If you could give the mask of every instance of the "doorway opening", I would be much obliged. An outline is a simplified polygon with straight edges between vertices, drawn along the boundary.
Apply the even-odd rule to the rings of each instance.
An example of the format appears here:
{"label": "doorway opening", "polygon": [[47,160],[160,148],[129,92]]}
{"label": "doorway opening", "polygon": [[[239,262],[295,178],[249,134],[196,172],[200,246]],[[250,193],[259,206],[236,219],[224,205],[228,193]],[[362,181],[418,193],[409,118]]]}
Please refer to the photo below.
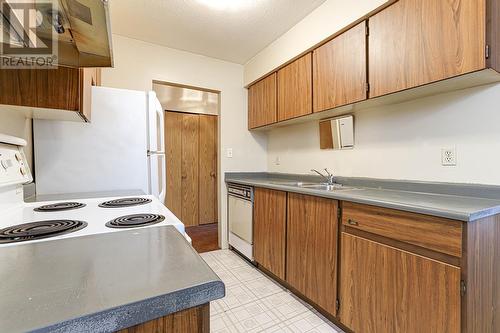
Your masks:
{"label": "doorway opening", "polygon": [[165,111],[166,178],[167,186],[165,204],[185,225],[187,234],[191,237],[193,246],[198,252],[205,252],[219,249],[219,235],[220,231],[219,214],[219,107],[220,94],[216,91],[163,82],[153,81],[153,88]]}

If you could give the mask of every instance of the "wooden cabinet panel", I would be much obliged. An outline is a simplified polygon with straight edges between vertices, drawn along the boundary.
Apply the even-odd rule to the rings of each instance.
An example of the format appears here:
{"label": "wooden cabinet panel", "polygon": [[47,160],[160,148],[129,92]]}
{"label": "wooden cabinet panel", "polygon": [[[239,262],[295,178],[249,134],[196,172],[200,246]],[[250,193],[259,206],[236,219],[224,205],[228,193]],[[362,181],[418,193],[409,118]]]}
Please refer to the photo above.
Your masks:
{"label": "wooden cabinet panel", "polygon": [[465,296],[463,300],[464,310],[464,332],[471,333],[500,333],[500,327],[500,219],[500,215],[497,215],[484,218],[470,223],[466,223],[465,228],[467,229],[466,236],[467,237],[465,254],[467,265],[463,278],[467,283]]}
{"label": "wooden cabinet panel", "polygon": [[254,195],[254,256],[257,263],[281,279],[285,280],[285,260],[286,238],[286,204],[287,196],[286,192],[257,188],[256,187]]}
{"label": "wooden cabinet panel", "polygon": [[443,1],[429,0],[399,0],[394,4],[371,17],[369,21],[369,62],[370,98],[410,88],[451,77],[485,68],[485,28],[486,24],[485,1],[469,0]]}
{"label": "wooden cabinet panel", "polygon": [[182,139],[183,117],[181,113],[171,112],[165,112],[165,136],[166,158],[166,177],[167,187],[165,204],[178,218],[182,218]]}
{"label": "wooden cabinet panel", "polygon": [[461,257],[462,251],[462,222],[425,215],[384,208],[347,202],[343,202],[342,223],[349,227],[365,231],[393,239],[447,254],[457,257]]}
{"label": "wooden cabinet panel", "polygon": [[297,194],[289,192],[288,197],[287,244],[287,251],[286,278],[287,282],[305,296],[334,316],[336,312],[335,307],[337,292],[337,272],[338,202],[334,200]]}
{"label": "wooden cabinet panel", "polygon": [[199,202],[199,224],[206,224],[218,222],[217,183],[217,116],[203,115],[199,115]]}
{"label": "wooden cabinet panel", "polygon": [[272,74],[249,87],[248,94],[248,125],[249,129],[271,124],[277,121],[276,77],[276,73]]}
{"label": "wooden cabinet panel", "polygon": [[96,68],[87,68],[83,69],[60,67],[56,69],[4,69],[0,70],[0,104],[49,109],[58,109],[64,111],[78,111],[84,119],[90,120],[91,114],[91,92],[92,86],[100,85],[100,69]]}
{"label": "wooden cabinet panel", "polygon": [[73,111],[78,111],[80,108],[79,89],[80,85],[80,69],[60,67],[56,69],[4,69],[0,70],[0,100],[0,104],[15,105],[42,108],[59,109]]}
{"label": "wooden cabinet panel", "polygon": [[182,174],[181,179],[182,197],[182,209],[181,220],[185,226],[191,226],[198,225],[199,217],[199,207],[198,203],[199,197],[199,157],[198,153],[199,145],[199,119],[198,115],[188,114],[183,114],[182,125],[182,155],[181,162]]}
{"label": "wooden cabinet panel", "polygon": [[196,333],[210,333],[210,308],[208,303],[200,306],[188,309],[149,321],[141,324],[117,331],[117,333]]}
{"label": "wooden cabinet panel", "polygon": [[312,113],[312,54],[309,53],[289,64],[278,71],[278,121],[281,121],[294,118]]}
{"label": "wooden cabinet panel", "polygon": [[364,21],[320,47],[313,51],[313,72],[314,112],[322,111],[363,100],[367,98],[367,92],[366,87],[367,81],[366,38],[366,21]]}
{"label": "wooden cabinet panel", "polygon": [[341,248],[342,246],[340,289],[339,293],[341,302],[339,314],[340,321],[355,332],[372,333],[397,333],[401,332],[410,333],[431,332],[460,333],[460,268],[422,257],[342,232]]}

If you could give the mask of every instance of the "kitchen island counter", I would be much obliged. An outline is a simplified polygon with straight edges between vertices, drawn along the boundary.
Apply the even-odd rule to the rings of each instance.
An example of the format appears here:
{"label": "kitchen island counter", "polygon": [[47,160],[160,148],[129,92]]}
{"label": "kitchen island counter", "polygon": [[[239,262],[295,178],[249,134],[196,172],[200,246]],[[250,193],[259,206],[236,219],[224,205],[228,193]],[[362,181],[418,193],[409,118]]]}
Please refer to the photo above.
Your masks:
{"label": "kitchen island counter", "polygon": [[205,304],[225,296],[225,285],[173,226],[141,228],[118,232],[5,246],[0,248],[0,313],[0,332],[112,332]]}

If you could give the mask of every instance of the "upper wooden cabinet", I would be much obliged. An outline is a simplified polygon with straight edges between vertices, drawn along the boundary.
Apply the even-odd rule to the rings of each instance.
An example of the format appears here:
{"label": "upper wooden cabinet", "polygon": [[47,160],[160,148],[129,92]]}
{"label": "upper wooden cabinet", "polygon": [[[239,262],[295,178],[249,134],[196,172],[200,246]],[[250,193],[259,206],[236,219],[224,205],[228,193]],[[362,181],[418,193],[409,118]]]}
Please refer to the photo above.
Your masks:
{"label": "upper wooden cabinet", "polygon": [[272,74],[249,87],[248,94],[248,127],[251,129],[274,123],[277,121],[277,110],[276,87],[276,73]]}
{"label": "upper wooden cabinet", "polygon": [[312,113],[312,54],[308,53],[284,67],[278,71],[278,121],[281,121],[298,117]]}
{"label": "upper wooden cabinet", "polygon": [[341,322],[355,332],[372,333],[393,333],[404,332],[409,333],[428,332],[461,333],[461,319],[460,268],[407,252],[369,240],[342,232],[341,278],[339,295],[341,301],[339,317]]}
{"label": "upper wooden cabinet", "polygon": [[254,256],[257,263],[284,281],[285,277],[285,260],[286,238],[286,218],[287,196],[286,192],[272,190],[260,188],[256,188],[254,195]]}
{"label": "upper wooden cabinet", "polygon": [[367,71],[366,56],[367,48],[366,42],[367,22],[365,21],[347,31],[320,47],[314,50],[313,55],[313,72],[314,112],[322,111],[363,100],[367,98]]}
{"label": "upper wooden cabinet", "polygon": [[[80,69],[76,68],[60,67],[56,69],[0,69],[0,104],[15,106],[19,106],[40,109],[37,113],[37,117],[44,118],[44,114],[50,115],[49,118],[58,118],[66,120],[79,120],[90,121],[91,115],[91,90],[92,86],[100,85],[100,69],[92,68]],[[52,112],[55,110],[59,110],[59,112]]]}
{"label": "upper wooden cabinet", "polygon": [[375,97],[418,86],[482,69],[486,67],[486,24],[485,1],[475,0],[438,1],[433,0],[400,0],[389,7],[369,18],[369,61],[370,97]]}
{"label": "upper wooden cabinet", "polygon": [[500,82],[500,0],[457,0],[453,1],[437,0],[392,0],[384,3],[378,8],[307,51],[301,57],[287,65],[283,64],[276,69],[277,77],[278,110],[277,123],[259,126],[267,129],[278,126],[332,117],[377,106],[399,103],[414,99],[482,85]]}
{"label": "upper wooden cabinet", "polygon": [[288,198],[287,239],[286,281],[302,294],[329,313],[335,316],[336,310],[337,286],[338,218],[338,202],[334,200],[311,196],[289,193]]}

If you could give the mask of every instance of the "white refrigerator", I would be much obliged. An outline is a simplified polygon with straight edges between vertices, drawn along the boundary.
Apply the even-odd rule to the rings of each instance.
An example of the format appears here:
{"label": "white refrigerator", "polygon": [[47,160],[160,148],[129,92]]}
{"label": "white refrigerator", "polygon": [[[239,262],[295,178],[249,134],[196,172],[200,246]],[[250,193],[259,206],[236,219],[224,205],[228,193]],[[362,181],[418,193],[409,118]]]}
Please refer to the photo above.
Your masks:
{"label": "white refrigerator", "polygon": [[33,129],[36,191],[37,195],[71,193],[135,190],[141,190],[145,193],[154,195],[163,203],[165,199],[166,189],[166,169],[164,127],[164,111],[154,92],[137,91],[102,87],[92,87],[92,106],[91,123],[81,123],[51,120],[34,120]]}

